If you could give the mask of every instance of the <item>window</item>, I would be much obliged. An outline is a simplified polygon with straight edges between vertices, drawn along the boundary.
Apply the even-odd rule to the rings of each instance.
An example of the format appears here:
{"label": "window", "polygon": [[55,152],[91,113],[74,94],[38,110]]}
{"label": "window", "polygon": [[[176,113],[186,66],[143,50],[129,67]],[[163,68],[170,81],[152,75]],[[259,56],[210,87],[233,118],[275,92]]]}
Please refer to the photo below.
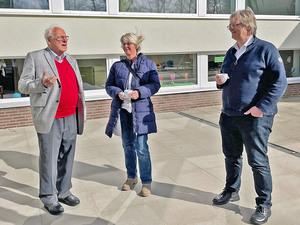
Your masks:
{"label": "window", "polygon": [[260,15],[300,15],[300,0],[284,0],[286,1],[278,0],[246,0],[246,6],[247,6],[251,7],[255,14]]}
{"label": "window", "polygon": [[285,68],[287,77],[300,77],[300,50],[295,51],[293,50],[281,50],[283,51],[279,51],[284,63]]}
{"label": "window", "polygon": [[[286,74],[287,78],[296,77],[300,78],[300,50],[280,50],[279,52],[283,60],[286,72]],[[215,81],[215,75],[220,72],[221,66],[224,59],[225,55],[209,55],[208,58],[208,81]]]}
{"label": "window", "polygon": [[107,78],[107,74],[106,59],[77,59],[78,64],[80,72],[82,77],[84,90],[104,89],[105,87],[105,83]]}
{"label": "window", "polygon": [[230,14],[235,11],[235,0],[207,0],[207,14]]}
{"label": "window", "polygon": [[[18,89],[18,82],[20,78],[23,69],[24,59],[0,59],[0,84],[3,88],[3,98],[10,98],[25,97],[29,96],[24,94],[20,95]],[[77,60],[82,77],[84,90],[104,89],[107,76],[106,59],[79,59]]]}
{"label": "window", "polygon": [[21,97],[21,96],[18,91],[18,82],[23,68],[24,60],[25,59],[0,59],[0,84],[3,88],[3,98]]}
{"label": "window", "polygon": [[187,13],[194,14],[196,13],[197,5],[197,1],[195,0],[147,0],[149,1],[141,0],[119,0],[119,11],[122,12],[134,12],[155,13]]}
{"label": "window", "polygon": [[49,9],[49,0],[0,0],[0,8],[6,8],[23,9]]}
{"label": "window", "polygon": [[215,75],[218,73],[220,73],[221,66],[223,61],[225,57],[225,55],[208,55],[208,81],[215,81]]}
{"label": "window", "polygon": [[106,11],[106,0],[64,0],[64,6],[65,10],[84,11]]}
{"label": "window", "polygon": [[148,55],[147,57],[155,62],[158,70],[159,79],[162,87],[178,86],[189,85],[193,85],[197,84],[196,55],[194,54],[178,54],[176,55]]}

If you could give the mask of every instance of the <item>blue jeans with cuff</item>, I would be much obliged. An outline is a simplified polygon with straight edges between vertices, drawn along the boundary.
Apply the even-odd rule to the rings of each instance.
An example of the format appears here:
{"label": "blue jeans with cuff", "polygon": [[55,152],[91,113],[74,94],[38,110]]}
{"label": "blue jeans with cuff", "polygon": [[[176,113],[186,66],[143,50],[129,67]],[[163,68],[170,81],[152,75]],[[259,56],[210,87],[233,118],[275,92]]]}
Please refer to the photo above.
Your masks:
{"label": "blue jeans with cuff", "polygon": [[149,184],[152,182],[151,167],[151,160],[148,146],[147,142],[148,138],[148,134],[143,134],[141,135],[133,133],[133,128],[132,113],[127,112],[125,109],[121,109],[120,114],[121,127],[122,137],[122,145],[124,149],[125,157],[125,163],[127,171],[127,178],[137,178],[137,157],[138,161],[140,176],[140,178],[143,184]]}

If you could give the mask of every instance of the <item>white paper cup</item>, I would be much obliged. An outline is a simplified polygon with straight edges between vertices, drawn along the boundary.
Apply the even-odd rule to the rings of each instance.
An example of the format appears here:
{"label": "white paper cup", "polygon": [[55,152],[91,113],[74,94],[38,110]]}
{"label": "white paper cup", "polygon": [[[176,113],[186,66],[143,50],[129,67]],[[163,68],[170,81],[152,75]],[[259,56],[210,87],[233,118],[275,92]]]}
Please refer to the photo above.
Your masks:
{"label": "white paper cup", "polygon": [[130,99],[130,97],[128,95],[133,91],[131,90],[124,90],[123,94],[122,95],[123,98],[126,99]]}
{"label": "white paper cup", "polygon": [[228,74],[226,73],[220,73],[218,74],[217,74],[221,79],[224,84],[226,82],[228,78]]}

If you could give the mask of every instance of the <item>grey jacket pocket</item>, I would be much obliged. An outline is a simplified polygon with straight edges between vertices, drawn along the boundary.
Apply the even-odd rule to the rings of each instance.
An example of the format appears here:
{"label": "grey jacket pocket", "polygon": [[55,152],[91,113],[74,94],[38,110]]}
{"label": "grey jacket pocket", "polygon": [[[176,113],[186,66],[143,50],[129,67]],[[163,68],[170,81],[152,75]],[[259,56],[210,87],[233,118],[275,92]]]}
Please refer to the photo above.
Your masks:
{"label": "grey jacket pocket", "polygon": [[48,95],[47,93],[41,93],[37,94],[34,94],[34,96],[32,96],[32,106],[35,107],[45,107],[47,101]]}

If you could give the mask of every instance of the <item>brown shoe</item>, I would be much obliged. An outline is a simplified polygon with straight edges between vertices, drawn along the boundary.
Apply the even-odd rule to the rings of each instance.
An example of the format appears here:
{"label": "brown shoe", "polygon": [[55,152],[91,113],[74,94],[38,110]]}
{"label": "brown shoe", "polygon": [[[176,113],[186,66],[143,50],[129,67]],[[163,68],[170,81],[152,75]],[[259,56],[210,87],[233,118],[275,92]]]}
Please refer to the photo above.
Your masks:
{"label": "brown shoe", "polygon": [[151,195],[151,184],[142,184],[142,188],[140,193],[138,194],[142,197],[147,197]]}
{"label": "brown shoe", "polygon": [[127,179],[123,185],[122,188],[123,191],[128,191],[134,188],[134,187],[137,183],[138,182],[137,178],[127,178]]}

